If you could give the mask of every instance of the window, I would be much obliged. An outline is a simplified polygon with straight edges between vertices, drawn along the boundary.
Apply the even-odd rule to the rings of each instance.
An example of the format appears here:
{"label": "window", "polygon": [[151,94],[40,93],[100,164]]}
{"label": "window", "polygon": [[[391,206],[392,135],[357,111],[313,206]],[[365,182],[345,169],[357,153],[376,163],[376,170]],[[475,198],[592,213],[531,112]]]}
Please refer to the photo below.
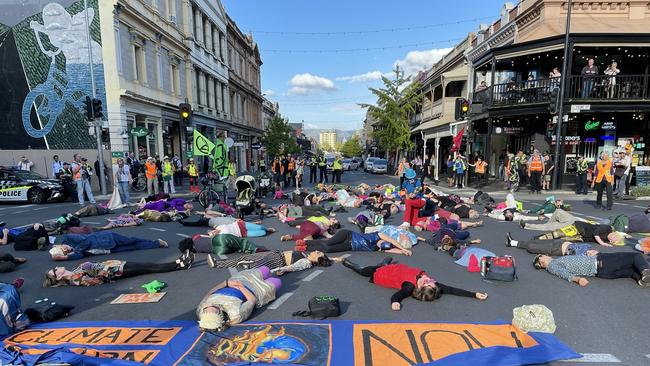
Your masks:
{"label": "window", "polygon": [[162,52],[159,51],[157,54],[157,78],[158,88],[161,89],[163,88],[163,78],[164,72],[163,57]]}
{"label": "window", "polygon": [[200,76],[201,72],[199,69],[195,69],[195,92],[196,102],[199,106],[200,105],[202,101],[201,102],[200,83]]}
{"label": "window", "polygon": [[139,81],[146,84],[146,74],[144,70],[144,51],[141,45],[134,45],[134,72],[135,80]]}
{"label": "window", "polygon": [[166,0],[167,6],[167,11],[169,18],[170,21],[174,23],[176,23],[176,0]]}
{"label": "window", "polygon": [[170,84],[171,94],[174,95],[180,95],[178,88],[177,79],[178,68],[176,65],[172,64],[170,66]]}
{"label": "window", "polygon": [[218,53],[221,60],[224,61],[224,48],[225,38],[222,32],[219,32],[219,53]]}

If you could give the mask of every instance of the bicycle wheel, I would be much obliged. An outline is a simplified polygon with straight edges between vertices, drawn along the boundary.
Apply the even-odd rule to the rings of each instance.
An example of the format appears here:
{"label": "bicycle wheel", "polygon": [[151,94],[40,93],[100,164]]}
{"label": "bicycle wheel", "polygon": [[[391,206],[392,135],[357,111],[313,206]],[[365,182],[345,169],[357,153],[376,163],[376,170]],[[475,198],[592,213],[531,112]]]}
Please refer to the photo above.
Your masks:
{"label": "bicycle wheel", "polygon": [[219,194],[213,190],[209,189],[203,189],[199,194],[197,198],[200,204],[205,208],[206,208],[211,205],[218,204],[219,202]]}
{"label": "bicycle wheel", "polygon": [[[52,106],[49,104],[52,102],[49,98],[50,96],[45,92],[40,91],[41,84],[38,87],[28,93],[23,102],[22,115],[23,125],[27,134],[34,138],[41,138],[48,134],[54,127],[57,115],[53,116]],[[40,130],[33,127],[31,119],[31,113],[33,107],[36,114],[46,118],[47,122]]]}
{"label": "bicycle wheel", "polygon": [[145,190],[146,188],[146,179],[142,177],[137,177],[134,181],[132,185],[133,189],[136,191],[140,192]]}

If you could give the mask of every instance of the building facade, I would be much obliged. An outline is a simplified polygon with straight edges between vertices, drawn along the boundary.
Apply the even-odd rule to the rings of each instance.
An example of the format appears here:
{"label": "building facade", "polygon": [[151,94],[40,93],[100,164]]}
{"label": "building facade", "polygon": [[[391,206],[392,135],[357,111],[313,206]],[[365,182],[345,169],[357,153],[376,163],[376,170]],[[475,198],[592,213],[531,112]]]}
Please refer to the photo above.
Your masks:
{"label": "building facade", "polygon": [[328,131],[320,132],[319,137],[319,145],[322,146],[327,146],[333,148],[335,148],[337,140],[337,132],[334,130],[330,131]]}
{"label": "building facade", "polygon": [[[492,169],[499,166],[498,157],[503,150],[511,151],[536,149],[554,151],[556,141],[553,135],[559,121],[563,137],[560,143],[560,170],[566,178],[574,173],[577,156],[584,155],[592,164],[601,151],[609,151],[632,142],[634,148],[633,165],[648,164],[649,149],[644,144],[650,136],[650,27],[650,14],[647,1],[638,0],[601,2],[573,1],[566,76],[563,119],[551,113],[550,98],[560,87],[564,50],[565,26],[568,10],[566,1],[538,0],[523,0],[518,5],[506,4],[502,9],[500,18],[489,25],[482,26],[465,54],[471,68],[470,83],[472,110],[470,117],[472,129],[476,134],[476,145],[492,163]],[[616,61],[616,71],[606,74],[607,69],[612,70]],[[592,62],[594,67],[584,68]]]}
{"label": "building facade", "polygon": [[262,62],[257,44],[255,43],[251,34],[244,35],[232,19],[227,16],[227,40],[228,46],[230,106],[232,127],[228,135],[236,142],[231,154],[235,159],[240,170],[249,170],[252,157],[250,146],[253,142],[261,139],[263,132],[263,99],[261,91],[261,78],[260,73]]}

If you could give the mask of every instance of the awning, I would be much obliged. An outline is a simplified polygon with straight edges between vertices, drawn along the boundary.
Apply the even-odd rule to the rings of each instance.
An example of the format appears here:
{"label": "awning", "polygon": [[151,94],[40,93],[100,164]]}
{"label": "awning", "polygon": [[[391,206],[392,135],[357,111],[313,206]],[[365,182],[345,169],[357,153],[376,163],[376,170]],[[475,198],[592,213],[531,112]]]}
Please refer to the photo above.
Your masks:
{"label": "awning", "polygon": [[552,45],[543,47],[539,47],[534,49],[530,49],[514,52],[509,52],[495,56],[495,60],[508,59],[515,57],[523,56],[545,52],[562,49],[564,48],[564,44],[558,44],[556,45]]}
{"label": "awning", "polygon": [[461,65],[461,66],[449,71],[442,74],[442,76],[445,81],[446,82],[450,81],[467,80],[468,76],[468,69],[467,65]]}
{"label": "awning", "polygon": [[423,123],[422,123],[411,130],[411,133],[418,133],[421,131],[425,131],[436,126],[437,124],[437,120],[432,120],[434,121],[430,121]]}

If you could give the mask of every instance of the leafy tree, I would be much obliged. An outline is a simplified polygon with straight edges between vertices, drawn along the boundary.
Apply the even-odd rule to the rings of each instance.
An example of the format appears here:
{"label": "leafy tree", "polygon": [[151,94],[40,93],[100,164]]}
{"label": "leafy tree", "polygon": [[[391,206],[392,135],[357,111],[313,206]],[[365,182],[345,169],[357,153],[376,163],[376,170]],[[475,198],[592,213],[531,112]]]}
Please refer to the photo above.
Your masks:
{"label": "leafy tree", "polygon": [[333,148],[330,144],[324,143],[319,146],[319,149],[324,152],[331,152],[335,151],[334,146]]}
{"label": "leafy tree", "polygon": [[350,158],[362,155],[364,149],[361,145],[357,136],[353,136],[353,137],[344,143],[339,151],[346,157]]}
{"label": "leafy tree", "polygon": [[268,125],[263,135],[262,142],[268,155],[273,157],[285,154],[298,154],[302,152],[301,148],[297,143],[295,136],[293,134],[293,129],[288,125],[288,121],[279,116],[275,116]]}
{"label": "leafy tree", "polygon": [[418,91],[420,86],[418,82],[410,83],[410,77],[405,79],[404,74],[397,65],[394,71],[395,75],[394,81],[382,76],[382,80],[384,84],[384,88],[369,88],[370,92],[374,94],[377,98],[376,105],[368,104],[360,104],[361,107],[367,108],[371,116],[377,120],[378,128],[373,134],[382,148],[389,152],[395,151],[395,167],[396,165],[400,150],[409,150],[413,148],[413,143],[410,138],[409,115],[415,113],[416,107],[421,99],[421,95]]}

